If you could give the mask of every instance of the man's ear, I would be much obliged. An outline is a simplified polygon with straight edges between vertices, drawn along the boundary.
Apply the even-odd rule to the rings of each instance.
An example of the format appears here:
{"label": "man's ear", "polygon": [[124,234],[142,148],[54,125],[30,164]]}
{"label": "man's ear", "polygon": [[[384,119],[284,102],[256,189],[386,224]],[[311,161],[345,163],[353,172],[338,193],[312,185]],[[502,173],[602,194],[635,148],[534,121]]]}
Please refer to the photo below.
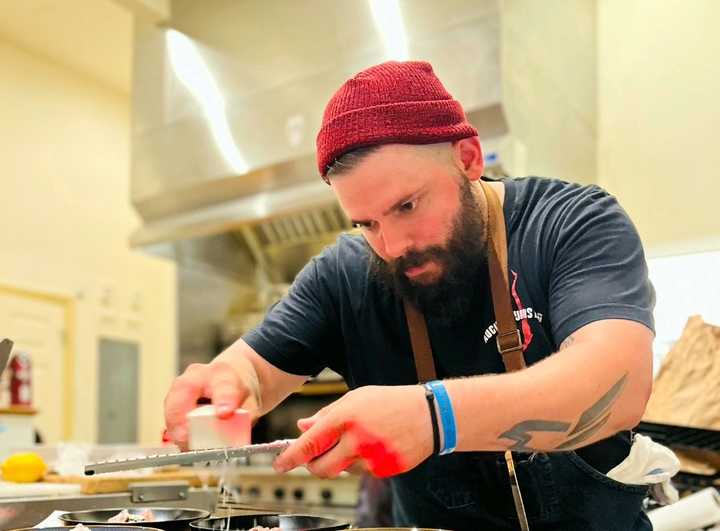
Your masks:
{"label": "man's ear", "polygon": [[466,138],[453,142],[453,158],[456,165],[469,180],[474,181],[479,180],[483,174],[484,168],[484,161],[481,147],[477,136]]}

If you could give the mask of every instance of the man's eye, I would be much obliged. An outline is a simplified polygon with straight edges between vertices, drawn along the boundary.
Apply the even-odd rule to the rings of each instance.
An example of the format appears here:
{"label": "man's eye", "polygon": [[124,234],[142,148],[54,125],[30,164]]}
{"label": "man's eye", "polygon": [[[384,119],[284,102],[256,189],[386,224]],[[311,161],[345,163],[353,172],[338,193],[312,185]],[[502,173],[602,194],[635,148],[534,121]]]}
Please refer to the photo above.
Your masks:
{"label": "man's eye", "polygon": [[371,223],[367,223],[355,222],[353,223],[352,224],[353,228],[358,229],[367,230],[371,229],[372,225]]}
{"label": "man's eye", "polygon": [[399,210],[402,212],[410,212],[416,209],[417,202],[418,201],[414,200],[413,201],[409,201],[401,204]]}

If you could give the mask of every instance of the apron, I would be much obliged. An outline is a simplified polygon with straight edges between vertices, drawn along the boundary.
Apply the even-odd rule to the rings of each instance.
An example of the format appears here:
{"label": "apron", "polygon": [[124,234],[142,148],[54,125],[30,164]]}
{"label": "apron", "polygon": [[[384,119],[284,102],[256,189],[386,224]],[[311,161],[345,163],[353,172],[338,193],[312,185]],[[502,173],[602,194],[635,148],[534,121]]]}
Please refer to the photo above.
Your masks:
{"label": "apron", "polygon": [[[574,451],[526,454],[515,453],[511,464],[506,462],[506,455],[498,452],[460,452],[442,456],[432,456],[412,470],[392,479],[393,499],[393,515],[396,525],[444,528],[456,531],[517,531],[523,529],[534,531],[650,531],[653,527],[641,507],[648,492],[648,485],[628,485],[614,481],[591,466]],[[486,182],[480,181],[487,205],[486,216],[488,259],[492,297],[498,329],[497,345],[507,371],[519,370],[525,367],[521,340],[512,311],[508,285],[506,236],[503,211],[495,191]],[[435,378],[435,368],[424,316],[406,300],[404,304],[418,379],[421,383]],[[523,501],[514,498],[513,484],[509,470],[513,470]],[[628,439],[626,456],[632,442]]]}

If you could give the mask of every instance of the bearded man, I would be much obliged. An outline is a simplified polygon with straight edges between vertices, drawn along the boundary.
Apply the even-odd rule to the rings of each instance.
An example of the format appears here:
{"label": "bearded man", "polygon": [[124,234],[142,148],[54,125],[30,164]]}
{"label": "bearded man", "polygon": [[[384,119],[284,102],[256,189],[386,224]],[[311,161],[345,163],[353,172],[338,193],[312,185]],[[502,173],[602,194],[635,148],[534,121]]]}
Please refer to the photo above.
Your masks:
{"label": "bearded man", "polygon": [[[328,366],[342,375],[352,390],[313,416],[297,423],[302,434],[274,463],[279,473],[303,465],[319,477],[333,477],[356,464],[378,476],[392,478],[395,524],[463,530],[518,530],[524,517],[535,530],[594,531],[652,529],[641,507],[648,486],[620,483],[605,474],[628,456],[633,428],[640,420],[651,390],[654,295],[638,233],[616,200],[601,188],[536,177],[492,181],[483,177],[483,157],[477,132],[426,62],[389,62],[367,69],[343,84],[328,103],[317,139],[318,169],[360,234],[344,234],[304,267],[286,297],[271,309],[261,324],[208,364],[192,366],[174,382],[166,400],[166,419],[171,437],[182,445],[187,438],[185,416],[203,395],[211,399],[222,417],[240,405],[258,416],[271,410],[312,376]],[[514,453],[514,468],[524,502],[522,517],[513,498],[505,451]]]}

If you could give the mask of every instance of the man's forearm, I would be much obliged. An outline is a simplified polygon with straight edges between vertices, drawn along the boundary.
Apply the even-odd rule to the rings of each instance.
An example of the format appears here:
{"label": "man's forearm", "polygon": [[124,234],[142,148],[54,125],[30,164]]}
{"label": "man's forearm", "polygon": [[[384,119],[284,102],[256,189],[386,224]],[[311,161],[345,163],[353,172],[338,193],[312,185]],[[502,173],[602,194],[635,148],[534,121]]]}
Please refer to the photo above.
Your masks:
{"label": "man's forearm", "polygon": [[211,363],[225,363],[231,366],[250,393],[251,398],[242,406],[254,411],[257,418],[270,411],[304,383],[307,377],[288,374],[274,367],[257,354],[245,341],[239,339],[214,359]]}
{"label": "man's forearm", "polygon": [[519,451],[561,451],[581,447],[634,426],[640,418],[647,398],[648,368],[645,362],[631,357],[646,357],[647,353],[619,352],[593,352],[594,344],[578,343],[525,370],[511,374],[495,375],[445,381],[456,415],[459,451],[500,451],[508,449]]}

